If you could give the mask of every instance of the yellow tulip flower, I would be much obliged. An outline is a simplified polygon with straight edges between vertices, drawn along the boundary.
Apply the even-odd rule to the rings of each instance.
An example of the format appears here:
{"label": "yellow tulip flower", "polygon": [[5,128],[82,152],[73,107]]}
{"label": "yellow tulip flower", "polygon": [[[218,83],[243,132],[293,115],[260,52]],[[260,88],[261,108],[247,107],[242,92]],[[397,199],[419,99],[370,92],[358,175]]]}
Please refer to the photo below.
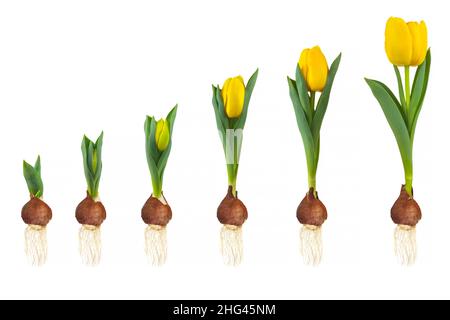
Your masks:
{"label": "yellow tulip flower", "polygon": [[316,46],[310,49],[304,49],[302,52],[298,63],[303,76],[307,84],[309,91],[316,92],[322,92],[326,84],[328,73],[328,66],[327,61],[321,50],[319,46]]}
{"label": "yellow tulip flower", "polygon": [[243,79],[241,76],[238,76],[233,78],[228,78],[224,83],[222,91],[222,97],[226,114],[228,118],[238,118],[241,114],[243,109],[244,103],[245,91],[245,87]]}
{"label": "yellow tulip flower", "polygon": [[155,140],[158,150],[162,152],[166,149],[168,145],[170,140],[169,125],[167,121],[163,119],[161,119],[157,122],[156,126],[155,135]]}
{"label": "yellow tulip flower", "polygon": [[402,18],[390,17],[386,23],[385,36],[385,48],[389,61],[396,66],[417,66],[423,63],[426,56],[428,46],[427,35],[427,28],[424,21],[419,22],[410,22],[406,23]]}

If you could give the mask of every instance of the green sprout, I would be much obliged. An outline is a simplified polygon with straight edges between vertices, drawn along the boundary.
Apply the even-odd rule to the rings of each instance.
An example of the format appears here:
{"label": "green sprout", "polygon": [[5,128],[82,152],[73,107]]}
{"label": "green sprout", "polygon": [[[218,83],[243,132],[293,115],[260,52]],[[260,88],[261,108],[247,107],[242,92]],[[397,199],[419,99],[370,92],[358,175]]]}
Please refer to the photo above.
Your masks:
{"label": "green sprout", "polygon": [[43,184],[41,176],[41,167],[40,156],[38,156],[36,161],[34,167],[28,163],[24,159],[23,164],[23,174],[27,184],[29,192],[32,197],[41,198],[43,195],[44,187],[43,189]]}
{"label": "green sprout", "polygon": [[152,116],[147,116],[144,124],[145,136],[145,145],[147,161],[151,176],[153,191],[153,196],[157,198],[161,197],[162,192],[163,178],[166,165],[171,150],[172,142],[173,126],[176,118],[177,108],[176,104],[169,113],[166,118],[158,121]]}
{"label": "green sprout", "polygon": [[87,184],[87,191],[89,196],[94,199],[98,198],[98,194],[99,185],[102,169],[102,159],[101,157],[102,153],[103,135],[103,131],[97,139],[95,143],[88,138],[84,134],[81,147],[83,159],[84,169],[85,176]]}

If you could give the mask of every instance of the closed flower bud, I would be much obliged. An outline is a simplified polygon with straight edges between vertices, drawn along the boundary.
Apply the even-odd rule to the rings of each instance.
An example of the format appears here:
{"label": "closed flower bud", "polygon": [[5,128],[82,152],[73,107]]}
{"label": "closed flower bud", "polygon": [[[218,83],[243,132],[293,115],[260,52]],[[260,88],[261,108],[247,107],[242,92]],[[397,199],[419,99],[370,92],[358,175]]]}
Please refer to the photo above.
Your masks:
{"label": "closed flower bud", "polygon": [[224,84],[222,90],[222,97],[226,114],[228,118],[237,118],[241,115],[243,108],[244,104],[245,92],[245,87],[243,79],[240,75],[236,77],[227,79]]}
{"label": "closed flower bud", "polygon": [[155,140],[157,147],[160,152],[164,151],[167,147],[169,143],[170,139],[169,125],[167,121],[168,120],[161,119],[157,122],[156,126],[155,135]]}
{"label": "closed flower bud", "polygon": [[406,23],[402,18],[390,17],[386,23],[385,38],[385,48],[389,61],[396,66],[417,66],[423,63],[428,49],[427,32],[427,28],[425,22],[410,22]]}
{"label": "closed flower bud", "polygon": [[322,92],[326,84],[328,73],[328,67],[326,59],[318,45],[310,49],[304,49],[301,54],[299,61],[299,66],[303,76],[306,82],[309,91],[318,92]]}

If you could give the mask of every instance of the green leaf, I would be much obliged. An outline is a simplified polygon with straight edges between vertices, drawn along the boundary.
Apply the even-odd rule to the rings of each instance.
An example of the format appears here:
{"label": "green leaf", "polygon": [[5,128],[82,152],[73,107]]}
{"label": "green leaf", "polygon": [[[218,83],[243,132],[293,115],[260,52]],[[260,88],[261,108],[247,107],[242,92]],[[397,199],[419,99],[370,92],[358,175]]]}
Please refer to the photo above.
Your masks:
{"label": "green leaf", "polygon": [[94,143],[92,142],[90,142],[88,146],[87,158],[87,162],[89,170],[89,171],[93,177],[95,176],[95,172],[94,163],[93,158],[94,160]]}
{"label": "green leaf", "polygon": [[144,127],[145,129],[145,146],[147,162],[151,176],[152,183],[154,196],[158,196],[161,191],[161,185],[162,185],[158,171],[153,155],[154,149],[152,146],[152,141],[154,141],[154,134],[156,126],[156,122],[153,117],[147,116]]}
{"label": "green leaf", "polygon": [[84,135],[82,141],[81,149],[82,149],[84,171],[87,184],[88,188],[88,192],[90,196],[94,198],[98,196],[98,192],[99,184],[102,168],[102,153],[103,135],[103,131],[97,139],[95,143]]}
{"label": "green leaf", "polygon": [[330,68],[327,79],[326,84],[322,93],[318,101],[316,109],[311,126],[311,130],[314,141],[314,144],[317,144],[319,139],[321,126],[323,121],[324,116],[326,112],[332,87],[337,70],[338,70],[341,58],[341,54],[340,53],[336,59],[333,62]]}
{"label": "green leaf", "polygon": [[311,109],[310,106],[310,98],[308,92],[306,81],[304,78],[302,73],[298,64],[297,63],[296,74],[296,79],[295,83],[297,92],[299,97],[300,104],[304,111],[307,117],[309,124],[313,118],[313,114]]}
{"label": "green leaf", "polygon": [[153,158],[154,162],[156,163],[158,162],[161,155],[161,153],[157,147],[156,142],[155,136],[156,132],[156,126],[157,122],[155,118],[153,116],[150,125],[150,132],[149,139],[146,141],[149,143],[150,153]]}
{"label": "green leaf", "polygon": [[314,144],[315,148],[314,153],[314,167],[311,173],[315,177],[317,170],[319,160],[320,150],[320,134],[317,140]]}
{"label": "green leaf", "polygon": [[388,87],[379,81],[369,79],[365,79],[381,107],[396,139],[401,155],[405,171],[412,173],[412,148],[408,130],[404,120],[399,110],[399,103],[398,101]]}
{"label": "green leaf", "polygon": [[299,130],[302,137],[307,162],[308,170],[309,171],[313,170],[314,166],[315,159],[314,152],[314,143],[311,131],[304,111],[301,105],[298,93],[296,88],[295,81],[287,77],[288,82],[290,95],[293,105]]}
{"label": "green leaf", "polygon": [[173,130],[173,126],[175,121],[177,109],[177,104],[169,113],[166,118],[169,122],[170,128],[169,135],[170,133],[170,139],[168,147],[163,151],[159,160],[157,164],[158,173],[161,183],[161,187],[162,185],[164,172],[168,158],[170,154],[172,143]]}
{"label": "green leaf", "polygon": [[244,104],[243,109],[241,114],[233,126],[229,126],[232,128],[237,129],[242,129],[244,128],[247,116],[248,109],[251,97],[258,76],[259,70],[260,69],[256,69],[256,70],[250,78],[247,83],[245,90]]}
{"label": "green leaf", "polygon": [[41,173],[41,165],[40,156],[39,154],[35,163],[35,166],[34,167],[36,171],[39,175],[40,177]]}
{"label": "green leaf", "polygon": [[[96,141],[95,145],[96,159],[96,170],[94,175],[94,179],[97,181],[99,181],[101,176],[102,170],[102,156],[103,136],[103,130],[100,135]],[[98,185],[97,188],[98,190]]]}
{"label": "green leaf", "polygon": [[406,110],[406,103],[404,90],[401,76],[400,72],[397,66],[393,65],[394,69],[396,75],[398,87],[399,94],[400,98],[401,106],[402,106],[401,111],[402,115],[406,121],[405,113],[404,110]]}
{"label": "green leaf", "polygon": [[218,103],[216,98],[216,94],[217,88],[213,85],[212,87],[213,91],[212,102],[215,116],[217,129],[218,129],[220,133],[224,132],[224,128],[221,117],[219,113],[220,112],[219,109]]}
{"label": "green leaf", "polygon": [[225,130],[228,128],[230,128],[229,121],[226,115],[223,101],[221,92],[222,92],[219,86],[217,86],[216,89],[216,99],[218,106],[218,114],[222,123],[224,130]]}
{"label": "green leaf", "polygon": [[36,163],[39,165],[39,168],[35,168],[25,161],[23,161],[23,174],[26,181],[29,192],[32,196],[37,197],[42,197],[43,193],[43,184],[40,173],[40,163]]}
{"label": "green leaf", "polygon": [[166,117],[166,119],[169,123],[169,129],[170,137],[172,137],[173,131],[173,126],[176,118],[178,106],[178,104],[176,104],[171,110]]}
{"label": "green leaf", "polygon": [[411,141],[415,140],[414,139],[415,130],[418,118],[422,107],[426,92],[428,83],[430,69],[431,63],[431,53],[429,49],[428,51],[425,60],[416,70],[415,78],[413,83],[411,97],[409,114],[410,120],[410,133]]}
{"label": "green leaf", "polygon": [[91,186],[93,179],[93,177],[90,170],[88,158],[88,154],[89,146],[92,142],[84,135],[82,141],[81,150],[82,148],[83,164],[84,172],[86,180],[88,187],[88,192],[92,191],[90,186]]}

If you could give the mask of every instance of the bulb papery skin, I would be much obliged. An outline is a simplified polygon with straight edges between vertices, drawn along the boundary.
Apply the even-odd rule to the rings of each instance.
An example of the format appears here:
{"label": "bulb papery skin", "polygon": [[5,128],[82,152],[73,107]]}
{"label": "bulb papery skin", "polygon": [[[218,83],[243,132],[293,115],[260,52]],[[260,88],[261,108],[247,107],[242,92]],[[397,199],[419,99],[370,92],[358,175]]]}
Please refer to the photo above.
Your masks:
{"label": "bulb papery skin", "polygon": [[421,210],[417,202],[414,200],[413,195],[410,196],[407,192],[404,185],[402,185],[399,197],[397,199],[391,209],[391,218],[395,224],[400,225],[405,225],[413,227],[421,220],[422,215]]}
{"label": "bulb papery skin", "polygon": [[32,197],[23,207],[21,212],[21,216],[24,222],[29,225],[33,225],[45,227],[49,223],[52,218],[52,211],[50,207],[41,199],[36,197]]}
{"label": "bulb papery skin", "polygon": [[148,225],[153,225],[166,226],[172,218],[172,211],[165,198],[162,194],[161,197],[157,198],[152,195],[146,202],[143,207],[141,211],[141,217],[144,222]]}
{"label": "bulb papery skin", "polygon": [[75,215],[78,222],[83,225],[88,225],[98,227],[101,225],[106,218],[106,210],[102,203],[98,197],[93,198],[88,194],[85,199],[82,200],[78,205],[75,212]]}
{"label": "bulb papery skin", "polygon": [[217,210],[217,217],[220,223],[227,225],[242,226],[248,217],[247,209],[243,202],[235,196],[233,194],[233,187],[229,186],[227,193],[225,197],[220,204]]}
{"label": "bulb papery skin", "polygon": [[323,203],[319,200],[317,192],[311,187],[308,192],[302,200],[297,209],[297,218],[300,223],[306,225],[311,225],[319,227],[324,223],[327,218],[327,212],[326,208]]}

